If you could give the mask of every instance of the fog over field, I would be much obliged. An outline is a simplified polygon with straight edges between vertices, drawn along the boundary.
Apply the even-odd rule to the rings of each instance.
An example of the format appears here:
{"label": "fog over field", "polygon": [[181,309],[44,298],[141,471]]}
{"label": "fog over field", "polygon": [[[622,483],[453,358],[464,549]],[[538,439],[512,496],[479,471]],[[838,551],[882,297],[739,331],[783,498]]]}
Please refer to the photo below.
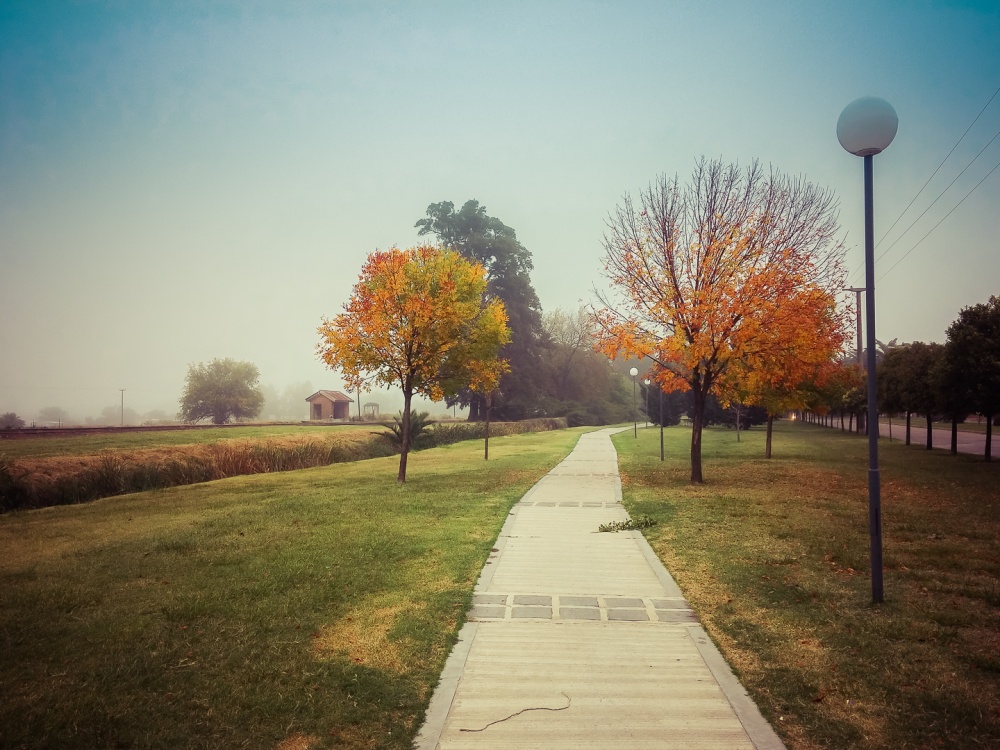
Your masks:
{"label": "fog over field", "polygon": [[[226,357],[253,362],[279,398],[290,388],[343,389],[341,379],[314,356],[320,318],[339,313],[369,251],[419,243],[415,224],[432,202],[477,200],[511,228],[534,258],[532,281],[545,310],[577,308],[601,284],[603,222],[626,192],[637,193],[661,172],[686,177],[699,156],[747,164],[752,158],[833,189],[839,195],[850,270],[860,269],[863,253],[862,161],[841,149],[834,130],[842,108],[860,95],[883,96],[900,115],[897,139],[875,161],[875,230],[878,246],[878,338],[940,342],[961,308],[1000,292],[1000,149],[1000,59],[1000,3],[655,2],[197,3],[39,2],[0,5],[0,408],[34,420],[45,407],[58,407],[78,423],[124,405],[139,419],[175,415],[188,364]],[[362,394],[388,413],[401,407],[400,395]]]}

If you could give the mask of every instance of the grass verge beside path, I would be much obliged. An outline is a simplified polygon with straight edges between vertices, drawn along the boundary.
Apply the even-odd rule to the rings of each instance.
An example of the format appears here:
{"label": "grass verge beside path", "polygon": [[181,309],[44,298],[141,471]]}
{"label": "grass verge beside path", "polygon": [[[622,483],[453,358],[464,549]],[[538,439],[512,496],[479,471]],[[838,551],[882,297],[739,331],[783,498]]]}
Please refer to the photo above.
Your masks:
{"label": "grass verge beside path", "polygon": [[475,581],[511,505],[571,449],[585,428],[511,436],[491,441],[490,462],[482,461],[482,444],[470,441],[410,455],[409,482],[397,487],[395,457],[286,473],[242,477],[0,517],[0,745],[6,748],[222,748],[408,748],[468,604]]}
{"label": "grass verge beside path", "polygon": [[912,451],[899,444],[880,444],[886,603],[872,607],[867,506],[867,441],[810,425],[776,424],[773,460],[763,460],[763,430],[744,433],[741,444],[729,430],[709,430],[704,434],[705,486],[689,485],[689,430],[668,429],[668,461],[660,464],[658,431],[616,435],[626,506],[632,516],[649,515],[660,523],[644,532],[748,690],[790,748],[1000,748],[1000,468],[972,457]]}

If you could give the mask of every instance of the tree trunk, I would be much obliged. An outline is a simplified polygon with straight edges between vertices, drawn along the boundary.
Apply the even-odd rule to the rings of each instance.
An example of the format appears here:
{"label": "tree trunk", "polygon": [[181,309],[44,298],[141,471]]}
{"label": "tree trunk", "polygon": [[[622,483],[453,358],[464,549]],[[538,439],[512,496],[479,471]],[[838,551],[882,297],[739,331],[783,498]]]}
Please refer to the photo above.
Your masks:
{"label": "tree trunk", "polygon": [[985,460],[990,463],[992,456],[992,436],[993,416],[992,412],[985,415],[987,418],[985,448]]}
{"label": "tree trunk", "polygon": [[905,441],[905,445],[909,446],[911,443],[911,413],[908,409],[906,412],[906,424]]}
{"label": "tree trunk", "polygon": [[950,447],[952,455],[957,455],[958,420],[957,416],[953,416],[951,422],[951,445]]}
{"label": "tree trunk", "polygon": [[931,450],[933,447],[932,424],[932,418],[931,414],[927,414],[926,417],[927,430],[926,447],[927,450]]}
{"label": "tree trunk", "polygon": [[702,464],[702,432],[705,404],[705,394],[701,392],[701,383],[693,390],[692,430],[691,443],[691,482],[697,484],[703,483]]}
{"label": "tree trunk", "polygon": [[741,442],[740,435],[740,421],[741,411],[739,406],[737,406],[736,411],[736,425],[737,443]]}
{"label": "tree trunk", "polygon": [[848,432],[854,433],[854,414],[853,412],[849,414],[848,425]]}
{"label": "tree trunk", "polygon": [[478,395],[474,394],[470,396],[469,407],[469,415],[467,421],[472,422],[477,422],[481,420],[480,411],[480,400]]}
{"label": "tree trunk", "polygon": [[401,447],[401,452],[397,482],[401,484],[405,482],[406,478],[407,460],[410,447],[410,425],[412,390],[408,388],[404,390],[404,404],[401,428],[402,432]]}
{"label": "tree trunk", "polygon": [[891,444],[892,440],[892,420],[891,413],[890,411],[888,419],[889,433],[889,441]]}
{"label": "tree trunk", "polygon": [[842,432],[843,432],[845,428],[844,419],[844,411],[840,409],[840,428]]}
{"label": "tree trunk", "polygon": [[768,415],[766,433],[766,439],[765,458],[770,459],[772,454],[772,436],[773,416],[769,413]]}

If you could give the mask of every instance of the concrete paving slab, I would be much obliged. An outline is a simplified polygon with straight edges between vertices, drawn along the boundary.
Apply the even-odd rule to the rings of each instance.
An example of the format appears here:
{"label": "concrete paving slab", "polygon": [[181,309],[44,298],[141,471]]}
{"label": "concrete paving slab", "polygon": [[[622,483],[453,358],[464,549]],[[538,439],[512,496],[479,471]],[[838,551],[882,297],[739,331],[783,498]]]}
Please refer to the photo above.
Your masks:
{"label": "concrete paving slab", "polygon": [[415,746],[423,750],[470,748],[716,748],[730,750],[784,750],[784,745],[768,725],[702,629],[675,582],[639,532],[598,533],[599,524],[626,519],[610,429],[583,435],[573,453],[531,489],[508,517],[477,586],[470,617],[447,664]]}

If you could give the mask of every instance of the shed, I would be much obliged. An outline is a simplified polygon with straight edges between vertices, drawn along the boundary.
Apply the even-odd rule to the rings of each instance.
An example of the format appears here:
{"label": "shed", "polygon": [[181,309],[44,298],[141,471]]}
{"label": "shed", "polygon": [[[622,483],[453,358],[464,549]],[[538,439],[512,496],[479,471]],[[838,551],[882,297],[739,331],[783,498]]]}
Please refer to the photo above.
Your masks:
{"label": "shed", "polygon": [[306,399],[310,404],[310,420],[350,420],[350,405],[354,401],[340,391],[320,390]]}

